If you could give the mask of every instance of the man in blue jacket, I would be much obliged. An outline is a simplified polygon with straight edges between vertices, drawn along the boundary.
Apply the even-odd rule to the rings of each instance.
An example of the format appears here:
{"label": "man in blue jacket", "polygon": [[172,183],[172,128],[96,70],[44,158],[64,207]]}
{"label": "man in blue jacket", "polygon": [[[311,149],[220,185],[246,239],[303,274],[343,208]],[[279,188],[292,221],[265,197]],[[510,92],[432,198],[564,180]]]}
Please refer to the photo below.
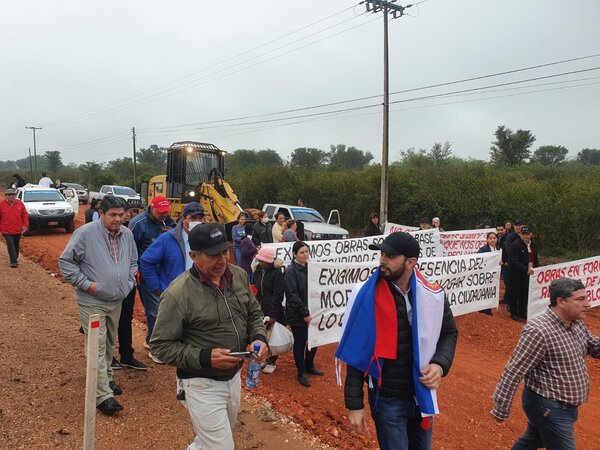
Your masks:
{"label": "man in blue jacket", "polygon": [[174,279],[186,270],[192,267],[193,262],[189,254],[190,250],[188,235],[193,223],[203,222],[205,212],[201,205],[195,201],[185,206],[182,218],[174,229],[159,236],[145,252],[140,259],[140,273],[148,289],[158,296],[163,292]]}
{"label": "man in blue jacket", "polygon": [[[168,216],[171,208],[167,198],[163,196],[158,196],[153,199],[147,210],[132,219],[129,224],[129,228],[133,234],[136,244],[139,258],[161,234],[172,229],[175,225],[174,220]],[[138,288],[146,316],[147,330],[147,335],[144,347],[149,348],[148,344],[152,333],[158,310],[159,297],[154,294],[153,290],[149,289],[145,280],[141,276]],[[153,357],[150,352],[149,357],[156,363],[162,363]]]}

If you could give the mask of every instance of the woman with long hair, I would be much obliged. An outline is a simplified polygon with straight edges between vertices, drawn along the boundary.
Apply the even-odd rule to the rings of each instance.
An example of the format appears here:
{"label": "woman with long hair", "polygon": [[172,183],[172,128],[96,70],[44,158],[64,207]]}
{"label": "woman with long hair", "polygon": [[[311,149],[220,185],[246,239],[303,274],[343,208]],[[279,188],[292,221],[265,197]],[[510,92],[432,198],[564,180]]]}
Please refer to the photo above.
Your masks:
{"label": "woman with long hair", "polygon": [[381,235],[383,234],[380,228],[380,219],[379,214],[375,213],[371,213],[369,217],[367,225],[363,232],[363,236],[365,237]]}
{"label": "woman with long hair", "polygon": [[308,306],[307,264],[309,257],[309,250],[307,244],[302,241],[296,241],[292,248],[293,260],[286,270],[284,277],[286,301],[286,311],[285,316],[287,324],[291,326],[294,339],[294,346],[293,351],[295,364],[298,371],[297,378],[299,383],[308,388],[311,384],[306,374],[321,376],[325,373],[314,367],[314,360],[317,349],[307,350],[308,326],[312,319]]}

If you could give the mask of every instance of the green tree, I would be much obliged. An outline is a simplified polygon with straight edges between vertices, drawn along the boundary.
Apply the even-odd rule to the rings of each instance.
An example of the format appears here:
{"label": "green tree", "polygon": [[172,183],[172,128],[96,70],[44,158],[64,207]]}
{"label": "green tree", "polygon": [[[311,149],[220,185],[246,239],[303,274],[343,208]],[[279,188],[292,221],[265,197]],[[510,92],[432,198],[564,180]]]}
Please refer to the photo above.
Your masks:
{"label": "green tree", "polygon": [[329,163],[329,167],[333,170],[358,170],[369,164],[374,157],[370,152],[364,152],[352,146],[347,148],[344,144],[330,145],[330,151],[328,155]]}
{"label": "green tree", "polygon": [[577,156],[577,160],[582,163],[586,165],[600,165],[600,149],[595,149],[585,148],[580,151]]}
{"label": "green tree", "polygon": [[452,145],[448,140],[444,144],[438,143],[434,143],[434,144],[428,155],[432,160],[434,166],[439,166],[449,161],[452,154],[451,145]]}
{"label": "green tree", "polygon": [[553,165],[558,164],[562,162],[566,159],[568,152],[567,148],[563,146],[557,146],[547,145],[545,146],[541,146],[535,150],[531,160],[532,163],[539,163],[545,165]]}
{"label": "green tree", "polygon": [[530,148],[536,139],[529,130],[518,130],[514,132],[503,125],[498,127],[495,133],[496,141],[493,142],[490,150],[491,160],[493,164],[513,166],[525,163],[530,156]]}
{"label": "green tree", "polygon": [[64,166],[63,164],[61,155],[59,151],[46,151],[43,156],[46,160],[46,166],[48,171],[55,174]]}
{"label": "green tree", "polygon": [[164,150],[157,145],[153,144],[146,148],[142,148],[137,151],[136,155],[137,159],[137,163],[149,166],[152,168],[157,170],[157,172],[162,172],[166,171],[167,154]]}
{"label": "green tree", "polygon": [[431,157],[427,153],[426,149],[416,149],[414,147],[404,150],[400,150],[400,159],[398,163],[394,163],[393,165],[399,165],[407,167],[430,167],[433,163]]}
{"label": "green tree", "polygon": [[319,167],[327,162],[327,153],[319,149],[315,148],[310,148],[302,147],[300,148],[296,148],[292,153],[290,163],[291,167],[306,168],[315,168]]}
{"label": "green tree", "polygon": [[266,149],[257,151],[257,157],[258,165],[265,166],[283,166],[283,161],[281,157],[275,150],[269,149]]}

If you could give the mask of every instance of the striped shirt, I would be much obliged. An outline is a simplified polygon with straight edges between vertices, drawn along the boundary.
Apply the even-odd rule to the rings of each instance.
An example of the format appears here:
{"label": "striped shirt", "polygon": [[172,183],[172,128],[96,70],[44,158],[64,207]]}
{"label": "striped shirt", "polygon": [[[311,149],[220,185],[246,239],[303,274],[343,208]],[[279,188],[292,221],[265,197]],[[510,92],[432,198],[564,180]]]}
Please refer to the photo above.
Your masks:
{"label": "striped shirt", "polygon": [[524,387],[543,397],[572,406],[577,406],[587,401],[589,390],[589,377],[585,360],[587,354],[600,359],[600,338],[592,335],[582,321],[576,320],[568,327],[550,307],[544,313],[528,322],[522,330],[519,342],[502,375],[493,396],[495,404],[492,414],[499,419],[507,419],[515,392],[520,381],[524,378]]}

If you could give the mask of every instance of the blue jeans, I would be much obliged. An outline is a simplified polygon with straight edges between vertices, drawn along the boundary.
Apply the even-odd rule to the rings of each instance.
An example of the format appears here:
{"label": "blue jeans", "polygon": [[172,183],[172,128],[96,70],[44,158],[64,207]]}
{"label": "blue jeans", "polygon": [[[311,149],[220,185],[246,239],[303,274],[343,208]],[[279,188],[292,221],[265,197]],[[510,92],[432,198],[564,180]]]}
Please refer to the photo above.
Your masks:
{"label": "blue jeans", "polygon": [[[407,400],[377,396],[377,388],[368,391],[371,414],[375,422],[378,441],[381,450],[430,450],[432,445],[432,438],[433,426],[429,430],[421,429],[421,416],[420,411],[413,399]],[[433,425],[433,417],[429,418]]]}
{"label": "blue jeans", "polygon": [[146,342],[149,343],[156,320],[157,315],[158,311],[159,301],[160,297],[154,292],[150,291],[146,283],[142,280],[139,285],[138,288],[143,306],[144,306],[147,324],[147,333]]}
{"label": "blue jeans", "polygon": [[234,252],[235,264],[239,266],[241,257],[241,250],[239,246],[237,247],[234,246]]}
{"label": "blue jeans", "polygon": [[528,425],[525,432],[513,446],[511,450],[535,450],[539,448],[545,448],[549,450],[576,450],[573,427],[578,417],[578,408],[574,406],[569,406],[562,403],[544,398],[524,388],[522,399],[522,405],[528,420]]}

